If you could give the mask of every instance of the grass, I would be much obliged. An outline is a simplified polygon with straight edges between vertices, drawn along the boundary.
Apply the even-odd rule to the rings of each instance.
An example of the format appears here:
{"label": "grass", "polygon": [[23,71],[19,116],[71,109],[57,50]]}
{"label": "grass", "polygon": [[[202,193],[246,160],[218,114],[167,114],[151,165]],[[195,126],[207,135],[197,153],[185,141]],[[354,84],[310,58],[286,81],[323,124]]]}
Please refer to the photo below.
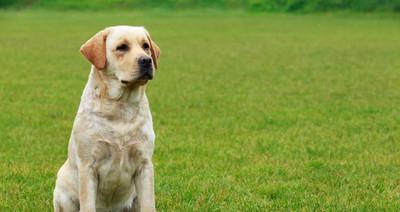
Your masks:
{"label": "grass", "polygon": [[50,211],[56,172],[66,158],[68,138],[83,88],[89,72],[89,65],[78,52],[79,46],[97,31],[109,25],[125,24],[146,26],[162,49],[160,67],[156,79],[152,81],[147,92],[150,100],[157,137],[155,154],[157,207],[159,211],[264,211],[268,210],[339,211],[400,211],[400,205],[400,108],[400,30],[397,15],[330,14],[326,15],[249,15],[241,13],[180,13],[176,14],[136,12],[109,13],[91,12],[1,11],[0,16],[0,112],[0,211]]}

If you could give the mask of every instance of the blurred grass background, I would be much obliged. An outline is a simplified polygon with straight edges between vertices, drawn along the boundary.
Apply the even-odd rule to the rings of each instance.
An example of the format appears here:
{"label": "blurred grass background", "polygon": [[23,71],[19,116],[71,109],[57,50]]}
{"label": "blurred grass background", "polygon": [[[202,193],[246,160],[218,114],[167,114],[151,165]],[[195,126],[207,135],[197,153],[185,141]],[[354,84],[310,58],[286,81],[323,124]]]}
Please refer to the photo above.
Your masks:
{"label": "blurred grass background", "polygon": [[0,0],[0,8],[12,8],[16,9],[27,8],[37,8],[67,10],[84,10],[125,9],[154,9],[154,8],[171,10],[209,8],[227,10],[243,10],[253,12],[320,12],[344,10],[353,11],[371,12],[375,11],[396,12],[400,12],[400,0]]}
{"label": "blurred grass background", "polygon": [[[152,110],[157,138],[155,156],[157,210],[162,211],[400,211],[400,74],[400,27],[397,1],[295,1],[104,1],[47,1],[43,0],[9,1],[0,0],[0,68],[0,211],[50,211],[56,172],[67,157],[67,143],[82,91],[89,72],[89,63],[79,54],[78,47],[96,32],[109,25],[145,25],[162,50],[160,68],[147,90]],[[339,9],[346,12],[331,13]]]}

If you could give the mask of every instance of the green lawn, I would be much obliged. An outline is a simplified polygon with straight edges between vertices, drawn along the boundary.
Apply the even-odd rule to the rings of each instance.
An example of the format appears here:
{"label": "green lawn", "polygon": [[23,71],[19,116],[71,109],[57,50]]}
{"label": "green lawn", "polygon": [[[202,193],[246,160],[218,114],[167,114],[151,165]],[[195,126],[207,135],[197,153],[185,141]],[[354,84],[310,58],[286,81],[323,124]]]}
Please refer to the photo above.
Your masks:
{"label": "green lawn", "polygon": [[0,211],[50,211],[56,172],[67,156],[67,144],[72,124],[89,71],[89,64],[78,52],[80,45],[96,32],[108,25],[145,25],[162,50],[160,65],[156,79],[151,82],[147,92],[151,105],[157,138],[155,156],[157,207],[159,211],[262,211],[271,210],[382,211],[400,211],[400,24],[398,15],[362,15],[358,14],[298,15],[273,14],[269,15],[250,15],[242,13],[202,12],[170,14],[166,12],[135,13],[65,12],[61,13],[37,11],[13,12],[1,11],[0,19]]}

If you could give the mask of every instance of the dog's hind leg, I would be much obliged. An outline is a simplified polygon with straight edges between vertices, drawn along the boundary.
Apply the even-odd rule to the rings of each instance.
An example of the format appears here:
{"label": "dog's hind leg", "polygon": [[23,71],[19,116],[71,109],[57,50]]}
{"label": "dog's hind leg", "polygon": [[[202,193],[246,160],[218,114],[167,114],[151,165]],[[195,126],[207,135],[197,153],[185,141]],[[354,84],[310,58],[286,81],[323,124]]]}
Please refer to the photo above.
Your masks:
{"label": "dog's hind leg", "polygon": [[57,179],[53,195],[53,201],[54,211],[59,212],[79,212],[79,205],[78,192],[73,185],[74,180],[76,176],[75,172],[68,170],[68,163],[66,162],[60,169],[57,175]]}
{"label": "dog's hind leg", "polygon": [[60,193],[56,193],[57,191],[55,192],[54,197],[53,203],[54,205],[54,211],[57,212],[79,212],[79,204],[77,201],[73,201],[70,197],[64,194]]}

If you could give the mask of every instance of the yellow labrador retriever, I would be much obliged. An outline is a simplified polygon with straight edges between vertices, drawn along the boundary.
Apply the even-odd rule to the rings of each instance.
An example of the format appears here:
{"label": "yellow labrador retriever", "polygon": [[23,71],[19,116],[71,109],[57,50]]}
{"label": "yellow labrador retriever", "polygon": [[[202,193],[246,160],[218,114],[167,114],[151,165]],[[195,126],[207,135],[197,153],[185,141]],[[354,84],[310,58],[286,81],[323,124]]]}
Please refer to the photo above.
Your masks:
{"label": "yellow labrador retriever", "polygon": [[92,64],[90,76],[82,95],[80,105],[73,126],[68,148],[68,158],[58,172],[53,201],[55,211],[67,212],[72,211],[155,211],[154,180],[152,158],[155,137],[149,105],[145,92],[147,81],[153,79],[160,53],[158,46],[151,39],[144,27],[124,26],[113,26],[99,32],[82,45],[80,51]]}

